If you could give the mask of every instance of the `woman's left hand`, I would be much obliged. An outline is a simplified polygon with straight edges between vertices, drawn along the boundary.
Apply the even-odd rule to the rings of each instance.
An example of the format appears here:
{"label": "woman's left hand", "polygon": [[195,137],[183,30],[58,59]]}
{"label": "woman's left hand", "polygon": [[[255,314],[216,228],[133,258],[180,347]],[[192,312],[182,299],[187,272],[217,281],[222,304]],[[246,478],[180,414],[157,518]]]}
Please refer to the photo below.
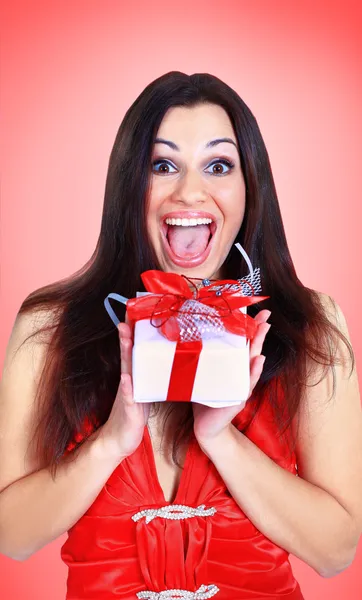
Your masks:
{"label": "woman's left hand", "polygon": [[[196,438],[200,444],[209,442],[230,426],[233,419],[242,409],[244,403],[229,407],[210,407],[197,403],[193,403],[194,427],[194,433]],[[269,310],[262,310],[256,315],[255,320],[258,324],[257,332],[250,344],[250,386],[248,398],[249,399],[261,375],[265,358],[261,353],[264,341],[267,333],[271,325],[267,321],[271,313]]]}

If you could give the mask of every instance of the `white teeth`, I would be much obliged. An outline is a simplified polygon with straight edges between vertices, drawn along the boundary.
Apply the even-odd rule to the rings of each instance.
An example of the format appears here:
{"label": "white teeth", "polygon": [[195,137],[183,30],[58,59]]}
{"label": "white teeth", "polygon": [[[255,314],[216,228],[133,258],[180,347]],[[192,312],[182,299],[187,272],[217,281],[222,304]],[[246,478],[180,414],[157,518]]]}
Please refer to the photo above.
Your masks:
{"label": "white teeth", "polygon": [[189,226],[194,226],[204,224],[208,224],[212,223],[212,219],[208,218],[189,218],[191,219],[185,218],[168,218],[164,221],[168,225]]}

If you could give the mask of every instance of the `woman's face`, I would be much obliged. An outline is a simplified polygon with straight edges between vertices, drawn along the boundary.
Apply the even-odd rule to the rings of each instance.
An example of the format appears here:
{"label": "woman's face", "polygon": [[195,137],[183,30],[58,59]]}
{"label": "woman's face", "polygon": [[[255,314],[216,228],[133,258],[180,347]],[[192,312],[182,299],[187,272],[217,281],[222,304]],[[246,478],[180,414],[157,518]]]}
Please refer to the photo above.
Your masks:
{"label": "woman's face", "polygon": [[[237,147],[237,142],[231,122],[225,110],[218,105],[207,104],[191,108],[175,107],[168,110],[159,127],[152,152],[150,190],[147,206],[147,226],[151,242],[162,270],[197,278],[220,278],[220,269],[228,254],[242,223],[245,207],[245,185]],[[232,141],[215,142],[221,138],[227,138]]]}

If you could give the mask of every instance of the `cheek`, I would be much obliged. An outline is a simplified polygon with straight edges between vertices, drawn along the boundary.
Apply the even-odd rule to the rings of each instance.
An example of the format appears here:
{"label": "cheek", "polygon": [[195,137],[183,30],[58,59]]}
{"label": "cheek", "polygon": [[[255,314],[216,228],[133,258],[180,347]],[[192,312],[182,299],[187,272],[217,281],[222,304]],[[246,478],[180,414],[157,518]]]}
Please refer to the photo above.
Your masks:
{"label": "cheek", "polygon": [[239,222],[243,220],[245,213],[245,201],[243,200],[241,204],[238,206],[237,211],[237,217],[239,221]]}
{"label": "cheek", "polygon": [[162,203],[162,197],[154,191],[154,192],[149,195],[147,203],[147,209],[146,213],[148,218],[149,217],[152,221],[152,219],[156,219]]}
{"label": "cheek", "polygon": [[157,209],[157,204],[156,199],[154,195],[150,195],[148,199],[146,205],[146,218],[147,226],[151,228],[156,219]]}
{"label": "cheek", "polygon": [[224,215],[225,223],[230,227],[234,229],[239,228],[243,219],[245,212],[245,200],[243,196],[240,200],[240,197],[235,197],[226,202],[225,202],[221,208]]}
{"label": "cheek", "polygon": [[218,198],[219,209],[224,213],[225,216],[242,217],[245,211],[246,193],[245,187],[243,181],[238,180],[229,182],[228,186],[224,186],[214,198]]}

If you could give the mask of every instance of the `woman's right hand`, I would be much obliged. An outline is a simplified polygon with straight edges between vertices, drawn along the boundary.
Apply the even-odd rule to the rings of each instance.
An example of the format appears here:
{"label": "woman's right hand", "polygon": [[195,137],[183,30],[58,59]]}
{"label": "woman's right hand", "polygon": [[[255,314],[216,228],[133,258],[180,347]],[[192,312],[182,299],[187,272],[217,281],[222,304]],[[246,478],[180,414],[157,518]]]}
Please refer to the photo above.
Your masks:
{"label": "woman's right hand", "polygon": [[150,409],[150,403],[135,403],[133,397],[132,370],[132,358],[133,338],[131,328],[126,317],[126,322],[118,325],[120,344],[120,349],[121,377],[117,393],[108,419],[100,429],[101,430],[97,439],[101,440],[106,450],[110,452],[113,456],[115,452],[120,460],[132,454],[137,448],[141,442],[144,434],[144,429],[148,420]]}

